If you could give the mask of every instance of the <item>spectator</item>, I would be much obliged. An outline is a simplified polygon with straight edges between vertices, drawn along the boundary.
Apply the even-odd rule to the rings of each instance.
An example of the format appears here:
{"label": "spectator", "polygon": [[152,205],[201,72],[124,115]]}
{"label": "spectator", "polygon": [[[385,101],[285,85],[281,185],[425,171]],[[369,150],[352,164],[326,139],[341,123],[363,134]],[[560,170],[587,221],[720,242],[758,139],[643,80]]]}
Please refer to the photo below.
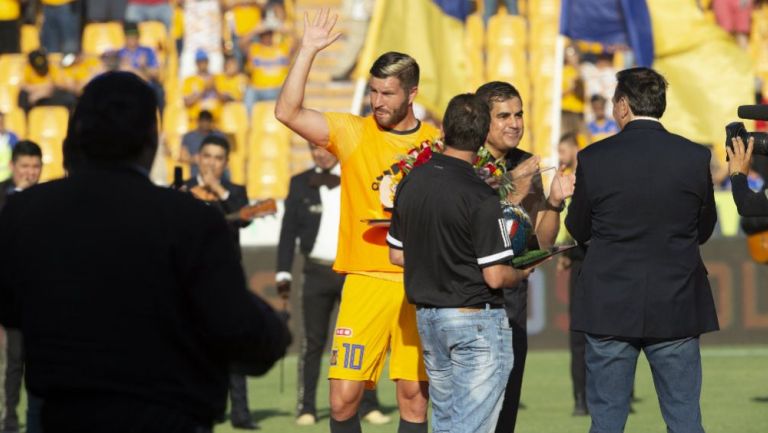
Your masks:
{"label": "spectator", "polygon": [[196,162],[197,158],[196,156],[199,152],[205,138],[211,135],[225,138],[225,135],[220,131],[214,129],[214,120],[212,115],[208,110],[204,110],[199,113],[197,120],[197,128],[185,134],[182,138],[182,144],[180,152],[180,162],[191,164],[192,177],[196,177],[199,171]]}
{"label": "spectator", "polygon": [[[24,370],[24,348],[22,335],[20,329],[9,326],[6,330],[6,343],[4,383],[5,399],[4,415],[1,427],[3,433],[19,432],[19,423],[17,411],[17,407],[20,401],[22,381]],[[13,149],[12,161],[10,165],[12,176],[4,182],[0,182],[0,211],[4,206],[8,197],[35,185],[39,182],[42,169],[42,151],[36,143],[26,140],[22,140]]]}
{"label": "spectator", "polygon": [[7,129],[5,123],[5,114],[0,111],[0,181],[7,179],[10,174],[10,169],[9,165],[11,158],[12,151],[18,140],[17,134]]}
{"label": "spectator", "polygon": [[43,8],[43,24],[40,37],[42,45],[47,52],[75,53],[79,52],[80,46],[80,27],[81,5],[80,0],[41,0]]}
{"label": "spectator", "polygon": [[584,110],[585,106],[584,83],[579,69],[580,59],[579,51],[573,44],[569,44],[565,50],[565,59],[562,76],[561,120],[561,130],[565,133],[572,133],[577,134],[576,138],[581,145],[585,145],[586,141],[584,127]]}
{"label": "spectator", "polygon": [[166,29],[170,29],[173,12],[173,8],[168,0],[128,0],[125,12],[125,20],[129,22],[159,21],[163,23]]}
{"label": "spectator", "polygon": [[210,62],[210,69],[212,73],[220,73],[223,68],[222,35],[222,15],[219,0],[194,0],[196,1],[185,1],[183,11],[183,49],[180,62],[180,71],[182,78],[194,74],[196,60],[200,51],[204,51]]}
{"label": "spectator", "polygon": [[602,95],[596,94],[590,98],[590,103],[594,118],[593,120],[588,123],[587,127],[590,137],[589,143],[590,144],[611,136],[619,132],[619,128],[615,121],[607,117],[606,111],[606,100]]}
{"label": "spectator", "polygon": [[197,70],[196,74],[188,77],[184,80],[182,92],[190,123],[194,123],[201,110],[206,110],[212,113],[214,118],[218,118],[220,107],[220,98],[215,85],[215,77],[209,70],[209,58],[206,52],[202,50],[198,50],[195,57]]}
{"label": "spectator", "polygon": [[[248,52],[248,66],[251,76],[250,84],[245,96],[245,101],[249,115],[255,102],[277,100],[281,87],[287,75],[291,56],[290,38],[285,39],[281,42],[275,42],[276,26],[261,26],[245,37],[242,42],[242,48]],[[250,43],[254,36],[259,37],[256,42]]]}
{"label": "spectator", "polygon": [[[613,53],[601,52],[596,58],[594,63],[586,61],[581,63],[581,75],[584,81],[585,89],[585,95],[593,95],[597,94],[603,96],[607,100],[606,109],[607,112],[612,112],[612,104],[611,100],[616,86],[616,70],[613,64]],[[592,119],[593,113],[589,112],[586,117],[588,121]]]}
{"label": "spectator", "polygon": [[220,98],[223,103],[230,102],[242,102],[248,85],[248,80],[246,76],[240,72],[238,61],[234,56],[228,56],[225,58],[224,73],[216,76],[215,81],[215,86],[218,92]]}
{"label": "spectator", "polygon": [[155,92],[158,101],[158,105],[161,113],[164,107],[164,92],[162,84],[159,81],[159,64],[155,52],[152,48],[145,46],[139,44],[139,26],[134,22],[127,22],[124,26],[125,41],[126,45],[121,49],[117,53],[120,59],[120,69],[126,71],[134,73],[146,81]]}
{"label": "spectator", "polygon": [[262,12],[259,0],[224,0],[225,9],[230,12],[231,21],[228,23],[232,39],[232,55],[236,58],[239,67],[243,67],[244,57],[243,51],[240,48],[240,40],[252,30],[260,25],[262,20]]}
{"label": "spectator", "polygon": [[0,54],[11,53],[20,53],[20,44],[21,6],[19,0],[0,0]]}
{"label": "spectator", "polygon": [[735,38],[740,47],[746,50],[748,48],[750,28],[750,22],[753,5],[753,0],[712,0],[711,6],[713,10],[717,23],[725,30],[731,33]]}
{"label": "spectator", "polygon": [[124,21],[127,3],[127,0],[86,0],[85,9],[86,7],[86,19],[90,22]]}
{"label": "spectator", "polygon": [[[284,323],[266,303],[248,291],[242,268],[226,223],[216,210],[180,192],[154,186],[146,176],[157,147],[157,108],[152,90],[133,73],[115,72],[101,75],[88,84],[72,118],[64,146],[64,161],[69,177],[46,183],[11,197],[0,216],[0,263],[5,263],[0,278],[0,324],[21,327],[26,347],[27,388],[43,400],[42,427],[47,432],[141,432],[145,433],[212,432],[213,423],[225,414],[229,364],[234,361],[250,374],[264,374],[284,353],[290,337]],[[109,222],[97,214],[108,211]]]}
{"label": "spectator", "polygon": [[66,77],[62,73],[58,64],[50,64],[46,52],[42,50],[34,50],[28,54],[28,63],[25,69],[23,82],[19,96],[19,106],[27,113],[36,106],[64,106],[71,111],[76,101],[76,96],[67,89]]}

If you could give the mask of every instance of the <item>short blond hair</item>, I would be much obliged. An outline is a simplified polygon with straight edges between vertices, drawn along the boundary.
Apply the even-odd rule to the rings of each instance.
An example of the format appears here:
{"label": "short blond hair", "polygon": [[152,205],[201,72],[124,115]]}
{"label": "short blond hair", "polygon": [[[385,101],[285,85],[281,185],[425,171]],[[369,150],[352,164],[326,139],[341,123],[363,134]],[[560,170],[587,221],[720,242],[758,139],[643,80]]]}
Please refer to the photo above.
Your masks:
{"label": "short blond hair", "polygon": [[388,52],[381,55],[373,64],[369,72],[374,77],[382,79],[393,77],[398,78],[403,89],[407,92],[413,88],[418,86],[420,71],[417,62],[409,55],[397,52]]}

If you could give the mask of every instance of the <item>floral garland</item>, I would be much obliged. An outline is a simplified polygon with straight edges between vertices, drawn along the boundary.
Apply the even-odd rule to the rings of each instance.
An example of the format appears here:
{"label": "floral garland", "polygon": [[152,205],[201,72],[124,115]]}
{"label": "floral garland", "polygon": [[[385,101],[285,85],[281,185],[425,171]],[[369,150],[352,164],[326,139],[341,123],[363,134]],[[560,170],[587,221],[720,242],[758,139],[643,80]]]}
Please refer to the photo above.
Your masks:
{"label": "floral garland", "polygon": [[[385,208],[391,208],[397,186],[407,174],[415,168],[428,162],[434,153],[442,153],[446,148],[441,140],[425,140],[418,146],[413,148],[407,154],[399,156],[396,165],[399,170],[395,173],[387,176],[380,186],[380,198]],[[498,190],[501,200],[506,200],[508,194],[514,191],[514,186],[508,177],[504,176],[507,172],[503,158],[496,159],[485,147],[481,147],[474,161],[473,166],[481,179]]]}
{"label": "floral garland", "polygon": [[498,187],[498,192],[502,201],[506,200],[507,196],[515,190],[514,185],[506,175],[507,171],[504,158],[496,159],[487,148],[483,146],[479,150],[473,164],[479,177],[495,188]]}

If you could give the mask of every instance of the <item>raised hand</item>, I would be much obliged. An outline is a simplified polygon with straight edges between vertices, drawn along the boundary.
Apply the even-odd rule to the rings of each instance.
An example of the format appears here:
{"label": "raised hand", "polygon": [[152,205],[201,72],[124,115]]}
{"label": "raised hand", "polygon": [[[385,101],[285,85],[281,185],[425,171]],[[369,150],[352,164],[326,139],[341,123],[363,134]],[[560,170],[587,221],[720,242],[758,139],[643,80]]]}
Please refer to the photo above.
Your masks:
{"label": "raised hand", "polygon": [[575,188],[575,174],[567,174],[563,171],[565,167],[561,167],[556,174],[551,184],[549,197],[548,199],[552,205],[557,207],[566,199],[572,196]]}
{"label": "raised hand", "polygon": [[739,136],[732,139],[732,146],[726,146],[726,150],[728,157],[728,162],[729,174],[739,173],[748,174],[751,164],[752,155],[754,144],[754,137],[749,137],[748,144],[745,149],[743,141]]}
{"label": "raised hand", "polygon": [[304,18],[304,33],[302,39],[302,47],[310,48],[319,51],[325,48],[337,40],[341,36],[341,32],[332,33],[334,27],[339,16],[335,14],[331,18],[330,14],[330,9],[321,9],[312,21],[310,21],[309,13],[305,11]]}

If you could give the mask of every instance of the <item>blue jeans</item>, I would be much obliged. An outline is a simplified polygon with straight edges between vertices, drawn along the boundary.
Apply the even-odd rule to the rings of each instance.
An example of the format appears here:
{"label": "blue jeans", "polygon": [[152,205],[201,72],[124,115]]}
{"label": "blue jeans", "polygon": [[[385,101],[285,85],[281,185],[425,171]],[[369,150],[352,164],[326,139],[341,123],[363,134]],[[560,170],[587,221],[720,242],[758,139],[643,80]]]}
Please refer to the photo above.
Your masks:
{"label": "blue jeans", "polygon": [[623,432],[628,416],[637,360],[640,350],[644,352],[649,362],[663,417],[666,423],[668,433],[704,433],[701,420],[700,397],[702,382],[701,362],[698,337],[689,337],[675,340],[651,341],[636,339],[618,339],[587,334],[586,358],[587,376],[587,401],[592,420],[590,433],[614,433]]}
{"label": "blue jeans", "polygon": [[[499,0],[484,0],[483,19],[486,27],[490,18],[490,17],[496,14],[499,4]],[[517,0],[504,0],[505,6],[509,15],[518,15],[518,9]]]}
{"label": "blue jeans", "polygon": [[173,14],[173,8],[169,3],[154,5],[146,5],[130,3],[127,6],[125,13],[125,20],[128,22],[133,22],[137,23],[147,21],[161,21],[165,26],[167,31],[170,31]]}
{"label": "blue jeans", "polygon": [[429,391],[432,402],[432,427],[434,433],[448,432],[453,433],[489,433],[494,432],[501,407],[506,383],[513,365],[512,332],[504,309],[465,310],[450,308],[418,308],[417,313],[417,324],[422,346],[426,369],[429,377]]}
{"label": "blue jeans", "polygon": [[43,12],[44,21],[41,32],[41,42],[46,51],[50,53],[58,52],[65,53],[76,53],[80,51],[80,10],[72,4],[67,4],[59,6],[52,6],[44,5]]}
{"label": "blue jeans", "polygon": [[248,86],[244,96],[244,103],[246,107],[249,118],[252,112],[253,105],[258,102],[267,101],[273,101],[277,99],[280,93],[281,89],[280,87],[269,89],[258,89]]}

